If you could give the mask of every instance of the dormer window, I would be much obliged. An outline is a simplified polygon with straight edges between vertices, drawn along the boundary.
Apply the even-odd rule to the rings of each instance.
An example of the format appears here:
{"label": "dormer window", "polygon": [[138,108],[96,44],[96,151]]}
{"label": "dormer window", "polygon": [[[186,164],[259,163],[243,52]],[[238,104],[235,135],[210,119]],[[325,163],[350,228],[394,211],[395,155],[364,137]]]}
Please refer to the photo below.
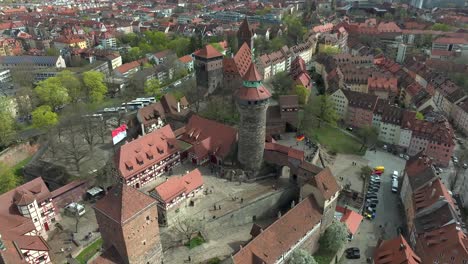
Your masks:
{"label": "dormer window", "polygon": [[125,163],[126,169],[130,171],[133,170],[133,165],[131,161],[126,161]]}
{"label": "dormer window", "polygon": [[146,154],[147,158],[150,160],[154,159],[153,158],[153,153],[151,151],[147,151]]}
{"label": "dormer window", "polygon": [[137,155],[136,158],[137,164],[142,165],[143,163],[143,157],[142,159],[141,155]]}

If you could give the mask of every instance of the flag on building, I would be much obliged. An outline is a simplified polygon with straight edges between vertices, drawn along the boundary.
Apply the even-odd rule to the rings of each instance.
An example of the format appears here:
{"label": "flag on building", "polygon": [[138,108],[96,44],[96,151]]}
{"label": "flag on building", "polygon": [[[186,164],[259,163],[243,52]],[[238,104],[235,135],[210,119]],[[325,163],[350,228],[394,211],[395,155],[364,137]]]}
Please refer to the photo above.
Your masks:
{"label": "flag on building", "polygon": [[127,135],[127,126],[124,124],[119,127],[113,130],[112,133],[113,144],[115,145],[116,144],[123,140]]}
{"label": "flag on building", "polygon": [[296,136],[296,140],[299,141],[301,141],[305,139],[305,135],[304,134],[300,134]]}

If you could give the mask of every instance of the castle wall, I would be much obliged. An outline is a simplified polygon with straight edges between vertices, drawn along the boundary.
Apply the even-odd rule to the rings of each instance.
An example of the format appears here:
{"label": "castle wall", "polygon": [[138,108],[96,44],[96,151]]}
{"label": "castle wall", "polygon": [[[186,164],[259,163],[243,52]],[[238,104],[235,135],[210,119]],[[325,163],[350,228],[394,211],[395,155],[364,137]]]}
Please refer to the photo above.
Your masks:
{"label": "castle wall", "polygon": [[214,221],[220,225],[231,226],[237,226],[255,222],[259,220],[271,218],[277,216],[280,209],[289,208],[293,200],[297,199],[298,193],[298,188],[292,185],[290,187],[273,191],[257,198],[256,200],[246,204],[242,207],[217,218]]}
{"label": "castle wall", "polygon": [[239,161],[247,171],[258,171],[262,165],[265,143],[266,121],[266,111],[268,106],[268,102],[256,105],[242,105],[238,104],[238,110],[240,113],[240,118],[238,152],[238,159]]}

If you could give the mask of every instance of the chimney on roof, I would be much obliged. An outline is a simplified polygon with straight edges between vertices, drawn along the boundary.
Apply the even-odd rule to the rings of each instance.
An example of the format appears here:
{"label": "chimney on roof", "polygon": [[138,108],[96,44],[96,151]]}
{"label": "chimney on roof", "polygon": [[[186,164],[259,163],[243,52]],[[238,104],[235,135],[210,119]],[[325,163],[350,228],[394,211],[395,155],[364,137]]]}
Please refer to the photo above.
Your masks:
{"label": "chimney on roof", "polygon": [[402,243],[400,245],[400,251],[405,250],[406,249],[406,245]]}

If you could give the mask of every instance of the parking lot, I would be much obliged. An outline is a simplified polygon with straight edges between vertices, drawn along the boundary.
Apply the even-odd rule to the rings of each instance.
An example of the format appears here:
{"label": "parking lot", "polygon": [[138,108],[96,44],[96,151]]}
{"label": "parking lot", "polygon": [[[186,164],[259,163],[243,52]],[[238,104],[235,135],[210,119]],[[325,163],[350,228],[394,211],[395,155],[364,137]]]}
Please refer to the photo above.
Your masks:
{"label": "parking lot", "polygon": [[[361,259],[346,259],[344,255],[339,263],[365,263],[366,258],[372,257],[376,246],[379,239],[389,239],[397,236],[398,232],[397,228],[403,225],[404,220],[401,213],[399,195],[398,193],[392,193],[391,188],[391,175],[394,171],[398,171],[401,181],[401,177],[405,164],[406,160],[382,150],[375,151],[367,151],[363,158],[369,161],[368,165],[373,168],[377,166],[385,166],[385,171],[381,177],[381,184],[377,195],[379,201],[377,205],[376,215],[375,219],[371,220],[363,219],[357,233],[352,241],[346,247],[359,247],[361,254]],[[335,175],[337,178],[341,175]]]}

